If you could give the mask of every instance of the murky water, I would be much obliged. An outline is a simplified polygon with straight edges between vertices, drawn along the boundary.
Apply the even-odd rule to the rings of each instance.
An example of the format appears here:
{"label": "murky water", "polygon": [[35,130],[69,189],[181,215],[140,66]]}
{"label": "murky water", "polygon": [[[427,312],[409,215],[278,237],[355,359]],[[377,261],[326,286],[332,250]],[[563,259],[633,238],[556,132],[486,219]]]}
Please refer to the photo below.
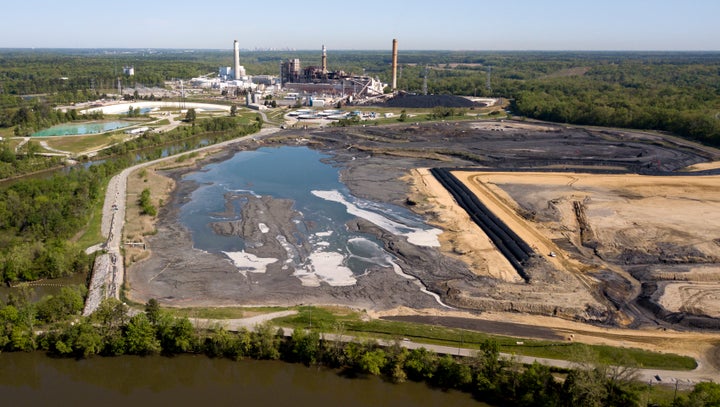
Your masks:
{"label": "murky water", "polygon": [[211,359],[203,356],[153,357],[136,357],[94,358],[86,360],[55,359],[36,353],[0,353],[0,393],[3,406],[69,405],[76,406],[234,406],[345,406],[349,407],[360,406],[488,406],[472,399],[469,394],[454,391],[446,392],[418,383],[391,384],[374,377],[344,378],[334,371],[281,362],[247,361],[235,362],[223,359]]}
{"label": "murky water", "polygon": [[[322,281],[335,285],[353,285],[357,276],[364,274],[371,266],[393,267],[393,259],[374,238],[364,234],[349,231],[345,225],[351,219],[361,217],[394,234],[406,236],[410,242],[418,245],[437,246],[437,230],[427,225],[416,215],[402,207],[355,198],[339,179],[339,168],[322,161],[329,156],[305,147],[279,147],[240,152],[224,162],[211,164],[199,171],[185,177],[185,181],[193,181],[200,185],[193,193],[190,201],[182,206],[180,214],[181,220],[191,231],[194,247],[211,252],[227,254],[239,268],[249,268],[272,263],[275,259],[258,258],[244,252],[245,243],[241,237],[217,235],[210,227],[211,222],[238,220],[243,199],[232,200],[236,213],[229,218],[226,214],[227,194],[246,194],[292,200],[294,209],[301,214],[295,221],[299,233],[298,240],[307,241],[312,247],[312,252],[305,257],[295,255],[291,260],[296,275],[305,285],[315,285]],[[262,230],[267,225],[257,225]]]}
{"label": "murky water", "polygon": [[[29,300],[35,302],[48,295],[54,295],[60,292],[61,288],[65,286],[87,285],[87,274],[83,273],[78,273],[73,275],[55,279],[35,281],[36,282],[22,283],[27,286],[33,291]],[[9,287],[3,284],[4,285],[0,285],[0,301],[6,301],[10,293],[19,291],[19,287]]]}

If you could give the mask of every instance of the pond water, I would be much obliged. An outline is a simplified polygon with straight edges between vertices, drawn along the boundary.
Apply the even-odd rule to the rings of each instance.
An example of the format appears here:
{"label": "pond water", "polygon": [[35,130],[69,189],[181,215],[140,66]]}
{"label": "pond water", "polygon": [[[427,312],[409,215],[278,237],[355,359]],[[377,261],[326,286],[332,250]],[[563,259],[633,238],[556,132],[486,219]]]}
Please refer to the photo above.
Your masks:
{"label": "pond water", "polygon": [[[31,289],[29,300],[33,302],[38,301],[42,298],[48,295],[54,295],[58,293],[62,287],[68,286],[87,285],[88,275],[85,273],[78,273],[70,276],[54,279],[36,281],[36,282],[25,283],[23,284]],[[10,293],[14,293],[18,294],[23,289],[21,286],[9,287],[3,284],[4,285],[0,285],[0,301],[6,301]]]}
{"label": "pond water", "polygon": [[[226,194],[245,194],[291,200],[294,204],[293,209],[300,213],[300,218],[294,220],[299,234],[298,239],[309,243],[313,249],[307,257],[293,253],[286,266],[292,266],[303,285],[314,286],[323,281],[332,285],[351,285],[372,266],[391,267],[401,272],[391,256],[373,236],[347,230],[346,222],[359,216],[394,234],[406,236],[408,241],[417,245],[440,246],[437,237],[440,231],[425,224],[418,216],[404,208],[357,198],[351,195],[348,189],[339,179],[339,168],[328,163],[329,156],[305,147],[279,147],[240,152],[225,161],[209,165],[200,171],[187,175],[183,180],[196,182],[199,186],[192,194],[190,201],[183,205],[180,212],[181,221],[190,230],[195,248],[216,253],[225,253],[242,270],[267,266],[278,259],[257,258],[247,253],[244,240],[236,236],[224,236],[216,234],[209,225],[213,222],[238,220],[243,199],[229,201],[235,208],[235,214],[230,217],[225,216]],[[257,225],[261,229],[267,225]]]}
{"label": "pond water", "polygon": [[3,406],[67,405],[76,406],[205,406],[268,405],[301,407],[306,406],[422,406],[488,406],[472,399],[469,394],[433,389],[423,384],[410,382],[397,385],[385,382],[375,377],[346,378],[331,370],[281,362],[247,361],[234,362],[229,360],[185,355],[174,357],[97,357],[86,360],[60,359],[50,358],[39,352],[0,354],[0,391]]}
{"label": "pond water", "polygon": [[57,125],[37,132],[32,134],[33,137],[76,135],[82,135],[102,133],[130,126],[136,123],[131,122],[120,121],[108,121],[104,122],[78,123],[69,123]]}

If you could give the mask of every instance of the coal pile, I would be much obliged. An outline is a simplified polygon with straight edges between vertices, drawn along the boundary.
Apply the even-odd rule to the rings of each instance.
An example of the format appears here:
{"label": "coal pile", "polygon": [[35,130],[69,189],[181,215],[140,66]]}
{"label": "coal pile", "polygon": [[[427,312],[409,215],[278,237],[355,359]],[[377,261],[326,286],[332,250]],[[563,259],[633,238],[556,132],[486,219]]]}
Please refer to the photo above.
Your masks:
{"label": "coal pile", "polygon": [[476,107],[481,106],[468,99],[462,97],[450,95],[419,95],[401,94],[389,100],[384,105],[388,107],[403,108],[432,108],[442,106],[442,107],[465,108]]}

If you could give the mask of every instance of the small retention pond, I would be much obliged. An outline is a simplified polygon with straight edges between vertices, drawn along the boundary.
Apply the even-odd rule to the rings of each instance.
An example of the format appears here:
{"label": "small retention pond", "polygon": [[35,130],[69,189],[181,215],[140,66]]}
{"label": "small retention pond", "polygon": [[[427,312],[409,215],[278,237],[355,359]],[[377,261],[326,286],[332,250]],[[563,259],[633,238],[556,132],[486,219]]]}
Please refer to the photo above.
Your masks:
{"label": "small retention pond", "polygon": [[74,123],[61,124],[37,132],[32,134],[33,137],[62,136],[71,135],[84,135],[102,133],[130,126],[137,123],[124,121],[106,121],[104,122]]}

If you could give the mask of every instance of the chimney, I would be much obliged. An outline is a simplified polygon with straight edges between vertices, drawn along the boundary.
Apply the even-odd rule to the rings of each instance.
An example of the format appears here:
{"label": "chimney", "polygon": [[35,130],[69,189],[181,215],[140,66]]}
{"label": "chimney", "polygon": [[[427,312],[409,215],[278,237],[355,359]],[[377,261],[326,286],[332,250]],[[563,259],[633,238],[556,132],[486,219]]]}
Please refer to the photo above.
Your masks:
{"label": "chimney", "polygon": [[325,45],[322,45],[322,70],[323,74],[326,73],[327,73],[327,51]]}
{"label": "chimney", "polygon": [[240,72],[239,51],[239,45],[237,40],[234,40],[234,79],[239,81],[240,77]]}
{"label": "chimney", "polygon": [[398,47],[398,43],[397,39],[393,39],[392,46],[392,89],[393,91],[397,89],[397,59]]}

